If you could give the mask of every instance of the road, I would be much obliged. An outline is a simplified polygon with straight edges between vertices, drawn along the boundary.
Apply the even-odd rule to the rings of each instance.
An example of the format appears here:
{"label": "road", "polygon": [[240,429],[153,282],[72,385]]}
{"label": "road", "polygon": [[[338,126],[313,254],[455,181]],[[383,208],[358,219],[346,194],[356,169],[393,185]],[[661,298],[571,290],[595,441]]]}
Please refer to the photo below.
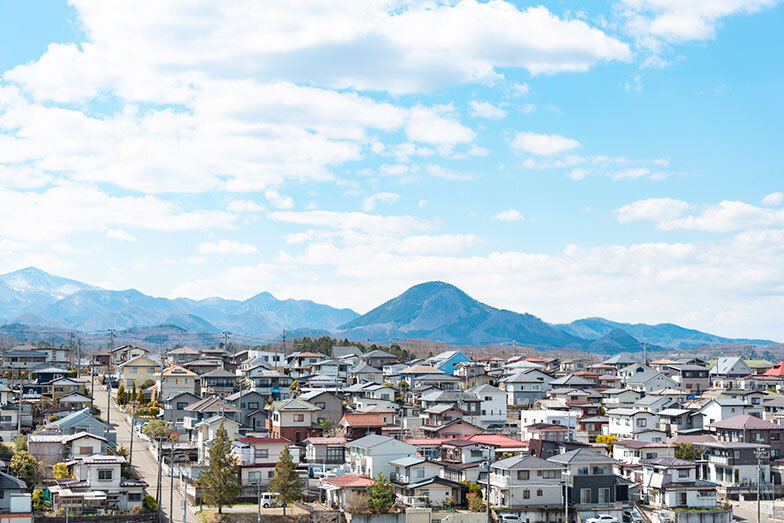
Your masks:
{"label": "road", "polygon": [[[148,442],[136,436],[134,441],[133,452],[131,459],[133,467],[143,480],[148,483],[147,493],[154,497],[156,493],[158,469],[157,457],[148,450]],[[173,511],[170,502],[170,493],[171,479],[165,475],[162,479],[162,512],[169,523],[201,523],[189,507],[186,514],[186,520],[183,522],[183,513],[181,503],[183,498],[181,481],[174,477]],[[118,410],[114,401],[112,401],[110,420],[113,429],[117,435],[117,444],[130,449],[131,428],[125,413]],[[96,384],[93,396],[95,404],[101,411],[103,415],[102,419],[105,423],[105,416],[108,395],[106,389],[102,386]]]}
{"label": "road", "polygon": [[[733,509],[734,521],[753,523],[757,522],[756,502],[751,501],[738,504],[737,502],[733,503]],[[782,523],[781,515],[778,509],[777,510],[778,519],[775,520],[771,518],[770,514],[769,501],[767,506],[762,509],[760,523]],[[777,507],[780,507],[779,502],[781,501],[777,499]]]}

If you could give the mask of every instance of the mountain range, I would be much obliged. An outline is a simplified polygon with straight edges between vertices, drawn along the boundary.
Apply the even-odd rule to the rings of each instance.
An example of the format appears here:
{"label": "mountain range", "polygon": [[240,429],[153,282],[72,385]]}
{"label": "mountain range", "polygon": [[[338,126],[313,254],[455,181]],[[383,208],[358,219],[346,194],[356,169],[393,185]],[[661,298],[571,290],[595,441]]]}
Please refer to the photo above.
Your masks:
{"label": "mountain range", "polygon": [[693,347],[698,345],[734,343],[770,346],[774,341],[726,338],[666,323],[656,325],[619,323],[601,318],[585,318],[566,324],[550,324],[534,316],[496,308],[478,301],[456,287],[445,282],[430,282],[419,284],[361,316],[350,309],[341,309],[307,300],[278,299],[265,291],[245,300],[233,300],[215,297],[198,300],[183,298],[172,299],[149,296],[137,290],[108,290],[84,283],[52,275],[32,266],[0,276],[0,321],[15,326],[38,326],[50,336],[57,328],[95,333],[115,329],[133,332],[136,339],[154,342],[173,335],[185,340],[188,332],[194,339],[215,340],[225,330],[244,335],[278,335],[283,329],[291,331],[289,335],[332,335],[343,338],[380,343],[418,338],[458,345],[523,345],[538,348],[572,348],[604,353],[637,352],[645,342],[652,349]]}

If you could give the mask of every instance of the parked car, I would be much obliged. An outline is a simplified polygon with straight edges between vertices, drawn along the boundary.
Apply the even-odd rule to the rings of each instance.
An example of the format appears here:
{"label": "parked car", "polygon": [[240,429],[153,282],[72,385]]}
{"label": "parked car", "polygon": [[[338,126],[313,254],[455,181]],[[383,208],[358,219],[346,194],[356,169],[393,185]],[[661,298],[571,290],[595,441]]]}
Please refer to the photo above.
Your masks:
{"label": "parked car", "polygon": [[265,492],[261,493],[259,502],[263,508],[275,507],[279,505],[280,494],[275,492]]}
{"label": "parked car", "polygon": [[672,518],[668,512],[664,511],[657,511],[656,514],[659,520],[659,523],[674,523]]}
{"label": "parked car", "polygon": [[500,514],[500,521],[505,522],[514,523],[518,523],[521,521],[520,517],[516,514],[510,513]]}
{"label": "parked car", "polygon": [[603,514],[586,520],[586,523],[619,523],[618,519],[611,515],[607,514]]}
{"label": "parked car", "polygon": [[623,513],[623,523],[644,523],[642,516],[635,510],[625,510]]}

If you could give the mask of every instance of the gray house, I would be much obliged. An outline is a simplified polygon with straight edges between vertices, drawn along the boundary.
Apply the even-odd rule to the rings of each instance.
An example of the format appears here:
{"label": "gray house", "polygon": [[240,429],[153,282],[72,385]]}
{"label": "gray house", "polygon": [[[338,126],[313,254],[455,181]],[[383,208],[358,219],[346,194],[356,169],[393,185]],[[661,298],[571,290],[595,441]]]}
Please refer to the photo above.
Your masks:
{"label": "gray house", "polygon": [[195,403],[201,400],[202,398],[189,392],[181,392],[170,397],[164,401],[164,406],[163,419],[167,421],[179,424],[178,431],[182,430],[182,424],[188,413],[184,410],[187,406]]}
{"label": "gray house", "polygon": [[86,408],[68,415],[47,425],[47,428],[51,428],[59,432],[64,435],[71,435],[78,432],[87,432],[94,435],[102,437],[106,437],[106,431],[107,427],[104,423],[93,417],[90,413],[89,408]]}
{"label": "gray house", "polygon": [[532,405],[537,401],[542,399],[544,392],[551,390],[552,377],[538,370],[533,369],[528,371],[522,372],[501,380],[503,389],[507,394],[507,400],[509,405]]}
{"label": "gray house", "polygon": [[341,400],[334,394],[328,391],[315,390],[301,395],[299,398],[320,408],[322,410],[316,414],[317,420],[326,419],[331,420],[334,427],[340,421],[343,415],[343,405]]}
{"label": "gray house", "polygon": [[234,393],[226,396],[226,401],[236,407],[241,409],[240,420],[241,425],[254,427],[254,424],[247,418],[253,413],[264,410],[266,397],[269,397],[254,390],[246,390]]}
{"label": "gray house", "polygon": [[0,472],[0,513],[7,514],[11,513],[11,502],[12,496],[27,494],[27,487],[25,482],[10,475],[2,472]]}

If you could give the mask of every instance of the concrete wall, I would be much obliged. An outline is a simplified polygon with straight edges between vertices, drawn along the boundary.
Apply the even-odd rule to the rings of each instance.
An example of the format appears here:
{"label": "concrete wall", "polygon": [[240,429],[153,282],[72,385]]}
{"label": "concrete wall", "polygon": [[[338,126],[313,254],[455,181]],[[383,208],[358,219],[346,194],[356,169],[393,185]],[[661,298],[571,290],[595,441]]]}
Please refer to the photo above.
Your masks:
{"label": "concrete wall", "polygon": [[729,523],[733,520],[732,509],[727,509],[729,510],[718,512],[674,512],[674,518],[677,523]]}

